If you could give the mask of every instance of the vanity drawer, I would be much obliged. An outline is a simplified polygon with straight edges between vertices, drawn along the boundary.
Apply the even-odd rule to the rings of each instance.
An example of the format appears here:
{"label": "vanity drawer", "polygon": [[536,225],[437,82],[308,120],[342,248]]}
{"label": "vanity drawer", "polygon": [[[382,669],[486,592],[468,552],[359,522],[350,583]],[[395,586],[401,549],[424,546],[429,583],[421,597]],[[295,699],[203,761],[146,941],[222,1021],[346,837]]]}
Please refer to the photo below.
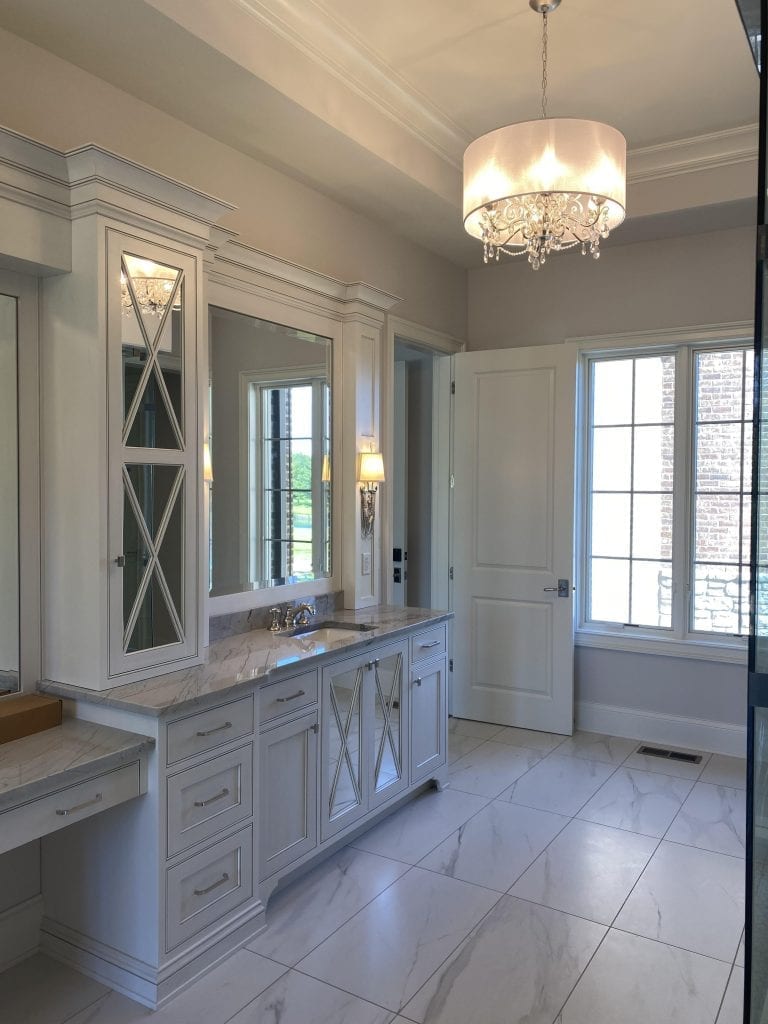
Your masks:
{"label": "vanity drawer", "polygon": [[440,625],[411,637],[411,648],[410,652],[412,664],[445,654],[446,648],[446,633],[445,624],[441,623]]}
{"label": "vanity drawer", "polygon": [[139,763],[135,762],[68,787],[58,792],[38,799],[4,812],[0,813],[0,853],[51,833],[137,796],[143,793]]}
{"label": "vanity drawer", "polygon": [[221,832],[238,821],[253,814],[253,744],[249,744],[167,778],[168,854],[169,858]]}
{"label": "vanity drawer", "polygon": [[166,949],[170,950],[228,914],[253,896],[253,842],[251,826],[188,859],[167,871],[166,900]]}
{"label": "vanity drawer", "polygon": [[261,687],[259,692],[260,722],[261,726],[281,716],[315,704],[318,700],[318,680],[316,671],[312,671]]}
{"label": "vanity drawer", "polygon": [[240,738],[252,735],[254,728],[254,711],[253,694],[210,709],[170,723],[167,729],[167,764],[171,764]]}

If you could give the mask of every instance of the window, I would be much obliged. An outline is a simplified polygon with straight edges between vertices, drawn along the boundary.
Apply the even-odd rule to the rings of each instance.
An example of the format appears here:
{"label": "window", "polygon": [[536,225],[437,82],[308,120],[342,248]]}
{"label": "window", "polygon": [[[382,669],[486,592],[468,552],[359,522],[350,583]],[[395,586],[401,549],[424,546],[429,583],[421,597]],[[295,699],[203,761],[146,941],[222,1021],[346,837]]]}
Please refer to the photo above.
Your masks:
{"label": "window", "polygon": [[301,581],[327,574],[330,561],[330,480],[329,469],[330,407],[328,386],[325,377],[298,381],[250,382],[248,395],[249,469],[248,511],[250,523],[250,578],[262,580]]}
{"label": "window", "polygon": [[590,357],[586,362],[584,468],[583,590],[579,624],[584,632],[739,646],[749,627],[749,569],[753,359],[751,346],[730,344],[699,347],[690,345]]}

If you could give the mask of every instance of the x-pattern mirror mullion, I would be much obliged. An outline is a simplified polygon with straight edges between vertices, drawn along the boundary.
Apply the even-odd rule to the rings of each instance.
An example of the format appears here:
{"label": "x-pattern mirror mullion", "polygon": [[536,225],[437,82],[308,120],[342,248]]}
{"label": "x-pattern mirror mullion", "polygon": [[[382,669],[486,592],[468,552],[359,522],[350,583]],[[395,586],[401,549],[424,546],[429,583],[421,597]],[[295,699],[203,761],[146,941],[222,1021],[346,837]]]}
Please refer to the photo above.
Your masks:
{"label": "x-pattern mirror mullion", "polygon": [[359,777],[359,771],[355,769],[349,749],[349,738],[356,715],[360,714],[360,700],[364,667],[360,666],[356,671],[354,684],[349,706],[346,713],[346,720],[342,724],[342,717],[332,683],[330,690],[330,700],[339,735],[340,747],[331,784],[328,802],[329,813],[332,817],[343,763],[346,763],[354,790],[357,803],[362,803],[362,793]]}
{"label": "x-pattern mirror mullion", "polygon": [[377,788],[387,741],[389,739],[394,765],[399,779],[402,775],[400,745],[392,730],[391,719],[395,700],[401,686],[402,674],[402,656],[398,654],[394,671],[392,675],[392,681],[387,700],[385,697],[379,673],[379,664],[374,663],[374,674],[376,693],[382,709],[382,734],[377,750],[374,776]]}
{"label": "x-pattern mirror mullion", "polygon": [[122,442],[124,446],[128,445],[132,428],[142,402],[152,374],[158,388],[179,448],[184,449],[184,437],[162,371],[158,357],[164,330],[182,286],[184,275],[180,270],[170,293],[153,338],[150,338],[144,319],[139,312],[140,306],[128,266],[123,259],[122,268],[124,280],[129,293],[134,314],[146,349],[147,359],[125,417]]}

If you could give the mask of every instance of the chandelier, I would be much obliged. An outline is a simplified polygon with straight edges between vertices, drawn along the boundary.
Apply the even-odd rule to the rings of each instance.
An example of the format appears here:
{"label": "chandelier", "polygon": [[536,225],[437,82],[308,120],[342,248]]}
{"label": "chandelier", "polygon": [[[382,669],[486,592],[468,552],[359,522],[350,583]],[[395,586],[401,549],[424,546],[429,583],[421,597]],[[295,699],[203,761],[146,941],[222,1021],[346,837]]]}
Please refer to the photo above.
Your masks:
{"label": "chandelier", "polygon": [[150,260],[127,256],[121,272],[121,307],[124,315],[130,315],[133,305],[132,297],[127,278],[130,276],[131,285],[141,316],[161,318],[174,292],[179,271],[155,263]]}
{"label": "chandelier", "polygon": [[526,256],[534,271],[553,253],[580,246],[582,253],[599,259],[601,241],[624,220],[626,185],[626,140],[619,131],[598,121],[547,117],[548,15],[557,8],[562,0],[528,0],[531,8],[543,16],[541,117],[537,120],[517,123],[491,131],[472,142],[464,153],[464,226],[468,233],[483,243],[484,262],[498,261],[501,253]]}

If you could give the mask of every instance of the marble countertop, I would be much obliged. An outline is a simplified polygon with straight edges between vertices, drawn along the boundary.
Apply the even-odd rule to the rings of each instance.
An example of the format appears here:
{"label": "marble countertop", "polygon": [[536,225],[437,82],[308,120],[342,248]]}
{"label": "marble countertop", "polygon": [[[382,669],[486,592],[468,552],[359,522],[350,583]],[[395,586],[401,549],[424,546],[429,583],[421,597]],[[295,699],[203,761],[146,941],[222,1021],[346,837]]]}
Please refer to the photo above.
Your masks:
{"label": "marble countertop", "polygon": [[327,621],[366,624],[372,628],[363,632],[350,631],[348,636],[328,644],[320,644],[307,637],[293,637],[264,630],[255,630],[216,641],[206,650],[204,664],[104,690],[97,691],[45,679],[39,686],[40,691],[64,698],[89,702],[158,717],[162,717],[212,703],[239,690],[300,670],[305,662],[315,664],[337,657],[340,651],[353,654],[383,640],[395,639],[415,628],[426,627],[452,618],[452,613],[427,609],[379,606],[368,609],[333,611]]}
{"label": "marble countertop", "polygon": [[0,812],[48,794],[97,774],[134,761],[154,745],[153,739],[109,727],[72,719],[65,719],[62,725],[0,745]]}

